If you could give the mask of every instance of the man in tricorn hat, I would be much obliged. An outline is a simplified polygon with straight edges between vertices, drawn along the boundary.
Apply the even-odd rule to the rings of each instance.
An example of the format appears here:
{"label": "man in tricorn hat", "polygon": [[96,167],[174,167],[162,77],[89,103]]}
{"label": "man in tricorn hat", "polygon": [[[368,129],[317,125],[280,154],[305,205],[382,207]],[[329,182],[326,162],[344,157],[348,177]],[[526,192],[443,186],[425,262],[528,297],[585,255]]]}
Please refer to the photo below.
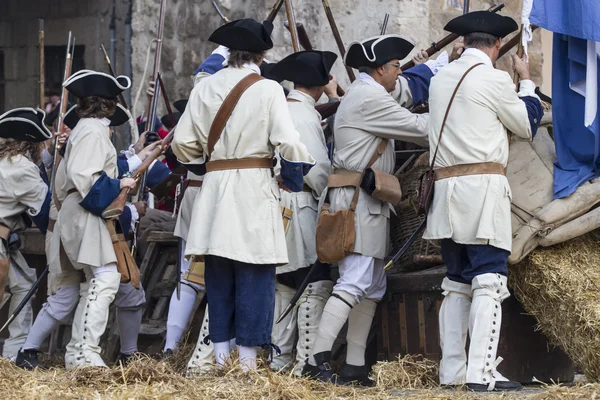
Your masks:
{"label": "man in tricorn hat", "polygon": [[[277,269],[277,276],[275,310],[275,319],[284,310],[310,270],[310,266],[317,262],[316,245],[315,239],[317,220],[318,201],[327,183],[330,170],[330,163],[325,139],[321,124],[321,116],[315,109],[315,105],[324,93],[330,98],[336,98],[337,82],[328,75],[337,58],[337,54],[327,51],[302,51],[290,55],[273,66],[270,72],[278,81],[286,80],[294,83],[294,88],[287,97],[288,105],[294,125],[306,147],[317,163],[305,177],[299,192],[295,193],[286,188],[280,190],[281,199],[280,203],[284,210],[284,217],[288,220],[285,231],[289,263]],[[319,264],[318,270],[310,277],[309,283],[298,302],[298,312],[292,312],[278,324],[273,325],[272,340],[281,350],[281,355],[274,355],[270,367],[275,370],[287,370],[293,368],[296,375],[300,376],[306,359],[311,353],[316,337],[316,330],[326,302],[333,286],[330,276],[330,269],[328,264]],[[297,336],[296,363],[293,362],[292,353]]]}
{"label": "man in tricorn hat", "polygon": [[[36,279],[35,269],[29,267],[19,251],[19,232],[30,226],[33,221],[44,234],[48,223],[50,196],[47,184],[40,175],[41,151],[45,141],[51,138],[51,133],[44,124],[45,113],[41,109],[17,108],[0,115],[0,301],[6,295],[5,290],[8,286],[12,295],[8,312],[12,313],[26,295]],[[30,301],[9,326],[9,336],[4,343],[2,356],[14,361],[20,348],[25,340],[30,329],[33,315]]]}
{"label": "man in tricorn hat", "polygon": [[[466,383],[469,389],[476,391],[521,389],[521,384],[507,380],[495,369],[502,358],[496,358],[501,326],[501,304],[510,294],[507,287],[507,260],[511,250],[511,192],[505,174],[509,153],[508,130],[522,138],[531,140],[538,128],[543,112],[540,101],[534,93],[535,85],[530,79],[528,65],[515,55],[513,59],[514,67],[520,78],[518,94],[509,73],[494,68],[503,37],[519,28],[513,19],[483,11],[470,13],[454,19],[446,25],[445,30],[464,36],[465,49],[460,58],[445,68],[431,81],[429,138],[431,145],[431,156],[436,172],[435,189],[424,239],[441,239],[441,253],[448,270],[442,285],[445,297],[439,314],[442,357],[440,368],[440,384],[459,385]],[[467,333],[470,337],[468,361],[465,350]]]}
{"label": "man in tricorn hat", "polygon": [[[338,376],[332,372],[330,364],[332,346],[344,324],[348,321],[347,348],[346,363],[339,375],[341,382],[357,381],[362,384],[369,385],[368,372],[365,362],[365,347],[377,304],[387,290],[383,259],[387,255],[390,209],[389,203],[374,199],[365,189],[355,189],[353,182],[362,172],[377,151],[379,155],[372,168],[388,173],[393,173],[395,164],[394,139],[407,141],[426,146],[428,116],[413,114],[401,106],[390,93],[397,91],[398,79],[401,74],[400,61],[408,55],[414,46],[412,42],[398,35],[384,35],[351,44],[345,58],[346,65],[359,69],[360,73],[357,79],[349,88],[338,110],[335,121],[333,166],[334,171],[330,178],[330,183],[335,178],[336,186],[328,187],[322,196],[321,203],[328,197],[331,213],[351,207],[356,190],[360,190],[355,208],[355,235],[354,252],[338,262],[340,276],[326,305],[319,326],[313,354],[305,368],[306,373],[325,381],[338,382]],[[411,97],[415,104],[427,100],[427,84],[433,73],[427,65],[420,65],[406,77],[406,92],[412,93]]]}
{"label": "man in tricorn hat", "polygon": [[76,310],[72,330],[72,339],[68,346],[65,361],[68,368],[79,366],[106,366],[100,355],[99,341],[106,327],[109,308],[119,289],[121,275],[117,270],[117,259],[110,235],[102,215],[103,210],[119,195],[121,189],[127,187],[133,189],[136,185],[135,180],[128,178],[116,179],[119,175],[116,151],[110,140],[110,118],[115,115],[119,94],[130,87],[130,79],[124,76],[115,77],[95,71],[83,70],[72,75],[63,85],[78,99],[77,113],[80,119],[66,144],[65,155],[57,170],[55,189],[57,198],[61,205],[52,238],[49,263],[52,270],[62,274],[61,278],[69,281],[83,270],[87,281],[80,286],[80,300]]}
{"label": "man in tricorn hat", "polygon": [[[206,286],[210,319],[209,330],[218,364],[222,364],[230,352],[230,339],[235,338],[243,368],[256,368],[257,347],[270,344],[273,318],[275,285],[275,266],[288,263],[279,204],[279,193],[272,169],[275,148],[279,149],[282,166],[281,174],[287,187],[299,184],[314,162],[293,126],[281,85],[260,76],[260,65],[267,50],[273,47],[271,39],[272,24],[268,22],[262,24],[252,19],[243,19],[226,24],[216,30],[208,40],[229,48],[228,67],[208,77],[198,79],[174,136],[173,151],[184,164],[198,159],[205,162],[206,172],[201,191],[195,200],[185,256],[204,256]],[[222,107],[231,109],[231,113],[218,112]],[[240,97],[229,96],[232,92]]]}

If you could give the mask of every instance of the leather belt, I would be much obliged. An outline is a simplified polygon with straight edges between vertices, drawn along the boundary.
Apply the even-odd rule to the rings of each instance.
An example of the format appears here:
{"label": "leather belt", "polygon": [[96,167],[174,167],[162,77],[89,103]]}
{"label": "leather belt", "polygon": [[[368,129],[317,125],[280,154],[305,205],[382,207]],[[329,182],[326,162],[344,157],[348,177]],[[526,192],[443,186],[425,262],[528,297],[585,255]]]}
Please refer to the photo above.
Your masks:
{"label": "leather belt", "polygon": [[328,188],[337,188],[353,186],[357,187],[360,183],[361,176],[361,172],[343,169],[339,169],[335,168],[333,174],[329,175],[328,180]]}
{"label": "leather belt", "polygon": [[54,231],[55,223],[56,225],[56,220],[52,219],[49,219],[48,228],[47,226],[47,231],[52,232]]}
{"label": "leather belt", "polygon": [[67,196],[69,195],[77,192],[77,189],[73,188],[69,190],[68,189]]}
{"label": "leather belt", "polygon": [[197,180],[188,180],[187,188],[188,187],[202,187],[203,181]]}
{"label": "leather belt", "polygon": [[441,168],[435,170],[435,179],[436,181],[453,177],[476,175],[494,174],[506,176],[506,168],[499,163],[487,162],[482,163],[464,164]]}
{"label": "leather belt", "polygon": [[241,169],[261,169],[259,168],[271,169],[275,166],[272,158],[243,158],[241,159],[231,159],[210,161],[206,163],[206,173],[211,172],[224,170]]}
{"label": "leather belt", "polygon": [[3,225],[0,225],[0,239],[6,240],[7,242],[10,235],[10,229],[7,227]]}

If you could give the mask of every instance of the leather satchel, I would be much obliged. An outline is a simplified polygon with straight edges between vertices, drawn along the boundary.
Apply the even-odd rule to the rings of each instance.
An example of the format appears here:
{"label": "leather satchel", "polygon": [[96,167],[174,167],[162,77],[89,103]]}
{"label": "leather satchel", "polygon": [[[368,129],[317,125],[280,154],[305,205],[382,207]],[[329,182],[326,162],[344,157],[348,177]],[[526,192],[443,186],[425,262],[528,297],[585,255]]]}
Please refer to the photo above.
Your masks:
{"label": "leather satchel", "polygon": [[465,78],[472,70],[478,66],[483,65],[483,63],[479,63],[470,67],[463,75],[459,81],[451,97],[443,120],[438,138],[438,142],[428,170],[420,178],[418,186],[417,199],[417,209],[419,216],[426,217],[428,214],[432,199],[433,199],[435,179],[435,172],[434,168],[443,132],[449,113],[451,107],[458,90]]}
{"label": "leather satchel", "polygon": [[[336,185],[332,187],[355,186],[355,192],[348,209],[339,210],[332,213],[330,210],[330,203],[326,200],[320,211],[316,231],[316,250],[319,261],[326,263],[333,263],[341,260],[346,256],[354,252],[354,248],[356,235],[355,226],[355,212],[360,191],[360,183],[365,174],[364,170],[360,177],[351,185]],[[383,139],[369,161],[365,170],[369,169],[377,160],[386,148],[389,139]],[[351,175],[349,179],[353,179]]]}
{"label": "leather satchel", "polygon": [[365,172],[364,176],[361,182],[361,187],[374,198],[381,201],[390,203],[395,206],[401,202],[402,193],[400,183],[397,177],[395,176],[373,168],[367,168]]}

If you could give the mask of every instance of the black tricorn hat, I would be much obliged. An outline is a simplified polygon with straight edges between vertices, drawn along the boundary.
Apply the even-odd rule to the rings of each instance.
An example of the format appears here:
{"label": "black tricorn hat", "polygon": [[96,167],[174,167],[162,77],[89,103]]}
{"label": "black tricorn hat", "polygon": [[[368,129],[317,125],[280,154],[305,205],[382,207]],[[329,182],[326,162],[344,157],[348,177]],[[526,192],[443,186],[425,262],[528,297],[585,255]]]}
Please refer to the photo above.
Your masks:
{"label": "black tricorn hat", "polygon": [[275,76],[283,80],[287,80],[297,84],[308,86],[325,86],[329,81],[329,73],[338,56],[334,53],[329,51],[302,51],[291,54],[276,64],[271,72]]}
{"label": "black tricorn hat", "polygon": [[354,68],[367,67],[378,67],[383,65],[391,60],[396,59],[402,60],[411,52],[414,47],[413,42],[399,35],[390,34],[370,38],[360,41],[352,42],[349,46],[344,61],[346,65]]}
{"label": "black tricorn hat", "polygon": [[179,113],[183,114],[187,105],[188,101],[188,99],[181,99],[174,102],[173,105],[178,112],[179,110]]}
{"label": "black tricorn hat", "polygon": [[63,84],[73,95],[80,98],[84,97],[95,96],[107,98],[115,98],[124,91],[131,87],[131,80],[126,76],[122,76],[114,77],[105,73],[89,70],[80,70],[72,75]]}
{"label": "black tricorn hat", "polygon": [[263,60],[263,61],[260,66],[261,74],[264,78],[275,81],[279,83],[280,83],[284,80],[278,76],[273,75],[273,71],[274,67],[278,64],[274,63],[270,63]]}
{"label": "black tricorn hat", "polygon": [[518,29],[518,25],[512,18],[487,11],[477,11],[462,15],[451,20],[444,28],[447,31],[463,36],[468,34],[477,32],[490,34],[496,37],[502,38]]}
{"label": "black tricorn hat", "polygon": [[[129,120],[129,116],[125,108],[121,104],[117,104],[115,112],[109,119],[111,121],[110,126],[119,126],[125,123]],[[65,114],[64,119],[64,124],[71,129],[74,129],[78,122],[79,122],[80,118],[76,111],[78,106],[76,105],[68,110]]]}
{"label": "black tricorn hat", "polygon": [[273,43],[270,37],[274,25],[269,21],[264,21],[262,24],[253,19],[247,18],[245,19],[236,20],[221,26],[214,31],[209,38],[211,42],[228,47],[229,49],[253,52],[258,53],[265,51],[273,47]]}
{"label": "black tricorn hat", "polygon": [[34,142],[41,142],[52,138],[52,133],[48,130],[44,124],[45,113],[43,110],[26,107],[22,108],[17,108],[0,115],[0,138],[14,139],[23,141]]}
{"label": "black tricorn hat", "polygon": [[[44,123],[48,126],[52,126],[59,116],[60,115],[61,103],[59,102],[54,108],[53,110],[46,114],[46,116],[44,120]],[[67,106],[67,110],[71,108],[74,104],[68,101]]]}
{"label": "black tricorn hat", "polygon": [[178,122],[181,117],[181,113],[177,111],[176,111],[174,112],[173,113],[173,117],[175,121],[175,125],[174,126],[172,122],[169,114],[162,116],[160,120],[163,126],[169,130],[173,128]]}

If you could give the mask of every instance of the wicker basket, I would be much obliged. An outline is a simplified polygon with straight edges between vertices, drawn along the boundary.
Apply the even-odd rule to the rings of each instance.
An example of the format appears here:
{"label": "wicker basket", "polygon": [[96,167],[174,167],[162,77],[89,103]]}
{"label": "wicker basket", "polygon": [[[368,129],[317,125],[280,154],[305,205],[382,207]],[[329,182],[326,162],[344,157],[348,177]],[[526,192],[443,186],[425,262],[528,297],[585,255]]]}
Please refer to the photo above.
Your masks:
{"label": "wicker basket", "polygon": [[[424,153],[417,160],[411,170],[400,176],[403,199],[399,205],[395,207],[396,214],[391,217],[390,237],[393,254],[399,250],[422,222],[417,213],[417,193],[419,178],[426,172],[428,167],[427,162],[429,158],[429,153]],[[439,241],[424,240],[419,237],[409,248],[399,261],[394,265],[394,269],[405,271],[415,271],[425,269],[432,266],[442,264]]]}

